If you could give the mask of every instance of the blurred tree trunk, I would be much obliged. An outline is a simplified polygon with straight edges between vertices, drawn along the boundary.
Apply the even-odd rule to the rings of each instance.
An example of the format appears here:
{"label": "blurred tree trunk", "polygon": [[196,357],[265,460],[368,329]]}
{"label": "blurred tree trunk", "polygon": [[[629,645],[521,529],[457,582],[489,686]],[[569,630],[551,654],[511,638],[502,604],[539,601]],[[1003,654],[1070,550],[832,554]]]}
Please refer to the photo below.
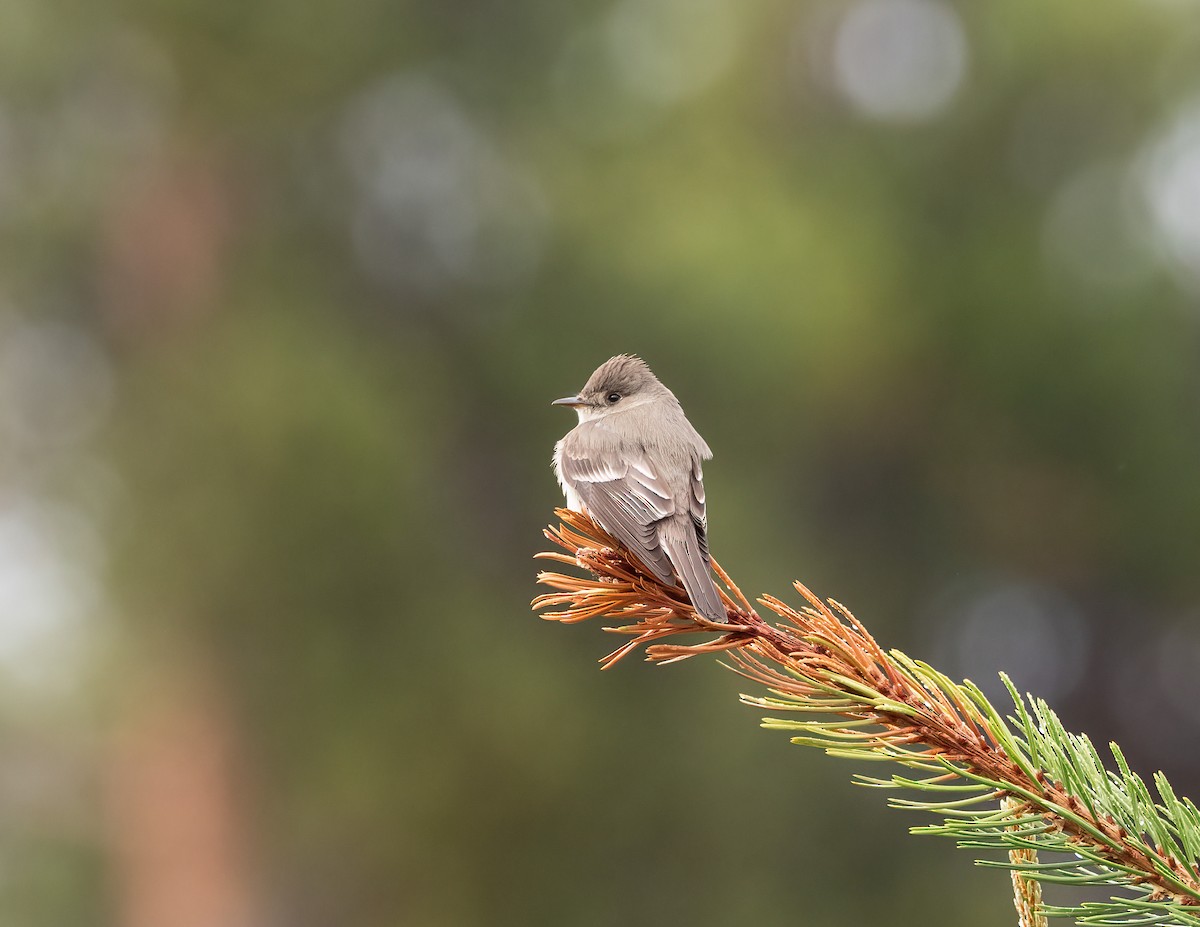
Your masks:
{"label": "blurred tree trunk", "polygon": [[148,680],[130,701],[130,709],[111,746],[107,762],[107,835],[112,854],[118,924],[122,927],[247,927],[259,921],[250,871],[245,817],[239,811],[240,780],[232,715],[205,676],[194,667],[173,667]]}

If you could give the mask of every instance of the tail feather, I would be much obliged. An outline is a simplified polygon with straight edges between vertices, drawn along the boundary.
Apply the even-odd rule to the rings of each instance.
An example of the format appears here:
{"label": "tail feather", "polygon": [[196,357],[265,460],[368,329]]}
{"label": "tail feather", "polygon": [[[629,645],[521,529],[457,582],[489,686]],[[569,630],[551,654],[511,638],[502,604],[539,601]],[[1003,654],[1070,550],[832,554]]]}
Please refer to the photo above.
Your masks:
{"label": "tail feather", "polygon": [[663,548],[679,576],[692,604],[701,615],[712,622],[726,622],[727,613],[712,578],[707,552],[692,518],[670,518],[660,525],[659,538]]}

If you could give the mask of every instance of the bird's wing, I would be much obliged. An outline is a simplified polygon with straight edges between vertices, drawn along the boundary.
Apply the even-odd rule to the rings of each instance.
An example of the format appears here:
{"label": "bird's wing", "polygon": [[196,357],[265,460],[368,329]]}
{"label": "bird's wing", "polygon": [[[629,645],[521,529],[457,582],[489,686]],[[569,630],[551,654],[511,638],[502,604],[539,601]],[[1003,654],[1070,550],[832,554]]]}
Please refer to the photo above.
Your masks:
{"label": "bird's wing", "polygon": [[663,519],[674,514],[676,509],[671,491],[649,462],[644,451],[603,452],[593,448],[583,449],[565,440],[560,457],[561,474],[599,524],[639,558],[650,571],[664,583],[672,584],[672,565],[661,545],[656,526]]}
{"label": "bird's wing", "polygon": [[659,527],[659,539],[666,553],[679,575],[693,605],[700,614],[712,621],[722,622],[727,620],[727,613],[711,576],[711,564],[707,540],[705,498],[700,461],[694,457],[686,499],[688,511],[664,522]]}
{"label": "bird's wing", "polygon": [[707,524],[705,492],[702,477],[701,460],[694,457],[690,477],[689,513],[696,526],[703,557],[706,563],[710,560],[707,541]]}

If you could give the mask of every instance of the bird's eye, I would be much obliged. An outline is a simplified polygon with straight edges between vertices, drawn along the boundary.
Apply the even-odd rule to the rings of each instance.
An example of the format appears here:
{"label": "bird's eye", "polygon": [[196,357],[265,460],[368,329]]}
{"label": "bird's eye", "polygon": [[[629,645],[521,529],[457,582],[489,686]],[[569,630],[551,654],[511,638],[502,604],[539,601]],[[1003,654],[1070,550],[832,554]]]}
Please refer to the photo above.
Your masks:
{"label": "bird's eye", "polygon": [[621,399],[621,394],[615,391],[608,394],[606,398],[609,404],[614,404]]}

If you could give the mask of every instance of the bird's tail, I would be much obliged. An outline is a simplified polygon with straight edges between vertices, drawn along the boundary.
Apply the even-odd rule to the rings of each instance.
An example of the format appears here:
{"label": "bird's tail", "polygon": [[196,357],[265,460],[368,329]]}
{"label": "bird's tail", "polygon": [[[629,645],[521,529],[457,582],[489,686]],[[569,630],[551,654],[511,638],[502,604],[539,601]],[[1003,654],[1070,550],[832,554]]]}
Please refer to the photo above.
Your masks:
{"label": "bird's tail", "polygon": [[697,612],[710,621],[727,622],[727,613],[712,579],[708,555],[694,523],[690,518],[671,518],[662,523],[659,532],[662,546],[680,578],[685,590]]}

